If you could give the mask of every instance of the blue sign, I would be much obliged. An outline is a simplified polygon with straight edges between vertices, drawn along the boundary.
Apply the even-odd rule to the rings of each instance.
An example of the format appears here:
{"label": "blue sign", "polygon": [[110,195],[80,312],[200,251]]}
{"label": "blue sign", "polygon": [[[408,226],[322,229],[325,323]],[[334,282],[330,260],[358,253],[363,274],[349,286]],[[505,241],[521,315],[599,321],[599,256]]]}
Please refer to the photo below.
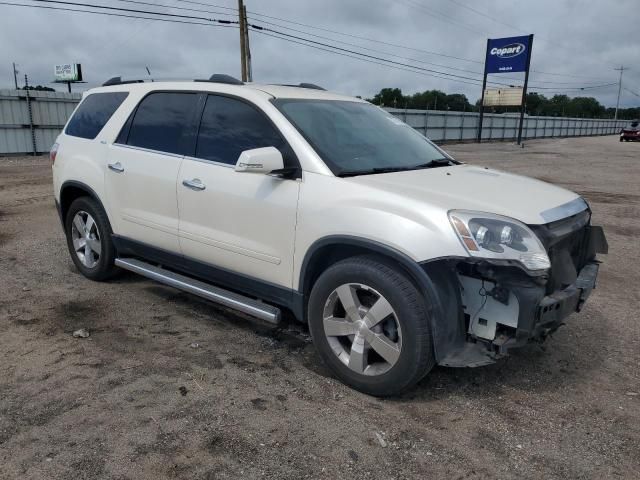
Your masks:
{"label": "blue sign", "polygon": [[496,73],[522,72],[527,70],[527,58],[531,47],[529,36],[521,36],[517,37],[513,37],[489,40],[486,55],[486,70],[488,74]]}

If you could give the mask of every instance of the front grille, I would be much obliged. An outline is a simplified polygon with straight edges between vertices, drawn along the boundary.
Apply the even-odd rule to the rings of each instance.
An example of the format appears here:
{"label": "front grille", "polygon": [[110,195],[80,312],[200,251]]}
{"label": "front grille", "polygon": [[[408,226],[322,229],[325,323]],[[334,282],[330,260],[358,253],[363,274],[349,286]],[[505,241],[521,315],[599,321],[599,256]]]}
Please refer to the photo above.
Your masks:
{"label": "front grille", "polygon": [[531,226],[532,230],[538,236],[545,247],[551,263],[550,277],[547,286],[547,294],[563,289],[575,282],[578,273],[588,260],[587,253],[590,217],[590,212],[586,210],[578,214],[555,222],[544,225]]}

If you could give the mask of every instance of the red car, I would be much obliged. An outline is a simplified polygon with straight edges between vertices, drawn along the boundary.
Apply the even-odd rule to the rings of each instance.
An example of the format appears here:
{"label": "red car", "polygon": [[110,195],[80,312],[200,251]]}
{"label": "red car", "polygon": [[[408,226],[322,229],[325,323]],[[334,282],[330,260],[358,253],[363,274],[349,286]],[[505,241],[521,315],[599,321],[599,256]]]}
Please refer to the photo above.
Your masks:
{"label": "red car", "polygon": [[638,121],[632,121],[629,126],[622,129],[620,133],[620,142],[625,141],[631,141],[636,140],[640,141],[640,129]]}

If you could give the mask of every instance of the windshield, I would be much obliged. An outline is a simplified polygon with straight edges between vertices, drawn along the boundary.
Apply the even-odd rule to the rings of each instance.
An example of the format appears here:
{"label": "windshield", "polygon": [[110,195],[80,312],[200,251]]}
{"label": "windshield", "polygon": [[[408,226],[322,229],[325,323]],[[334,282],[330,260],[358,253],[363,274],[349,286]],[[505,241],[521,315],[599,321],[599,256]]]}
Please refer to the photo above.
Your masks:
{"label": "windshield", "polygon": [[428,140],[409,126],[380,108],[368,103],[342,101],[307,99],[279,99],[272,101],[308,141],[336,176],[344,176],[388,172],[449,165],[456,163]]}

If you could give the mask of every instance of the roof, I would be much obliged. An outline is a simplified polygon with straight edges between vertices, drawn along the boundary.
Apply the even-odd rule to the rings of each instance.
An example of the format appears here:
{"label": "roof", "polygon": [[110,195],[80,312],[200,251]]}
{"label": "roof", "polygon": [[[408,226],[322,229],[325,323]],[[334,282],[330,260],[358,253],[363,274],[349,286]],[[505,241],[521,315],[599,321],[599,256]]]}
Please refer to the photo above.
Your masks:
{"label": "roof", "polygon": [[348,101],[363,101],[354,97],[339,94],[317,89],[293,86],[247,83],[240,85],[202,81],[162,81],[131,83],[124,83],[90,89],[87,93],[112,91],[140,91],[144,92],[156,90],[178,90],[205,91],[215,93],[235,94],[239,96],[246,96],[250,92],[255,95],[271,98],[314,99]]}

